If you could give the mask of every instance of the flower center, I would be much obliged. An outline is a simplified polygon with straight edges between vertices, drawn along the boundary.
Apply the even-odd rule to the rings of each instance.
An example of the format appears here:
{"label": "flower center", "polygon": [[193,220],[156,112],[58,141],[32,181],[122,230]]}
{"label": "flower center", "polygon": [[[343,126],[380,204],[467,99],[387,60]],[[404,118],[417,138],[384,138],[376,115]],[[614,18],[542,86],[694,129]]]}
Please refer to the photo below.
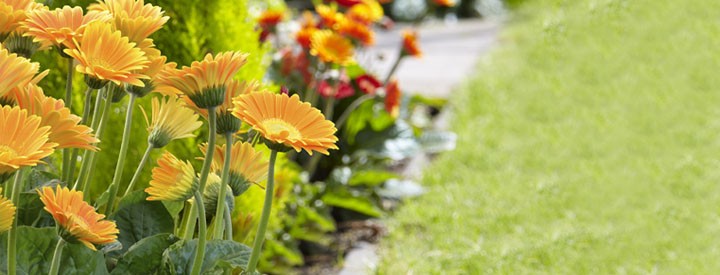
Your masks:
{"label": "flower center", "polygon": [[16,151],[10,147],[5,145],[0,145],[0,156],[1,158],[10,159],[14,159],[18,157],[18,155],[17,151]]}
{"label": "flower center", "polygon": [[272,138],[278,138],[296,140],[301,139],[302,137],[301,133],[292,125],[281,119],[272,118],[265,120],[261,123],[267,131],[268,135]]}

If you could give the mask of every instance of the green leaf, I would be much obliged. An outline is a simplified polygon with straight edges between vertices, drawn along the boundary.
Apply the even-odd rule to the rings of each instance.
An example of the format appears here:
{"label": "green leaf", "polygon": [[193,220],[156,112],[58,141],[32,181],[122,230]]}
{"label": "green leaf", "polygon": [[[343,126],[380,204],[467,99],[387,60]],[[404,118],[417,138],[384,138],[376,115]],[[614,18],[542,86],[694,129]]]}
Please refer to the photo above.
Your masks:
{"label": "green leaf", "polygon": [[[226,240],[209,240],[206,245],[205,256],[201,270],[201,274],[222,274],[222,268],[243,269],[247,266],[251,252],[251,248],[243,244],[237,242]],[[180,241],[170,246],[163,254],[163,274],[189,274],[198,242],[197,238],[189,241]]]}
{"label": "green leaf", "polygon": [[[21,275],[28,274],[47,274],[49,271],[54,252],[58,239],[55,229],[51,227],[39,228],[22,226],[18,227],[17,252],[16,256],[17,266],[17,274]],[[81,244],[66,244],[63,250],[59,273],[62,274],[108,274],[103,253],[99,251],[93,251]],[[0,240],[0,274],[7,274],[7,234],[3,234]]]}
{"label": "green leaf", "polygon": [[358,64],[354,64],[345,67],[348,77],[352,79],[356,78],[366,73],[364,68]]}
{"label": "green leaf", "polygon": [[142,191],[136,191],[123,198],[119,204],[118,210],[110,216],[110,219],[115,220],[119,231],[118,240],[123,246],[122,250],[115,252],[115,255],[125,252],[135,243],[147,237],[163,233],[172,233],[174,226],[174,221],[162,203],[158,201],[146,201],[146,194]]}
{"label": "green leaf", "polygon": [[397,178],[398,176],[394,173],[388,171],[378,170],[365,170],[361,171],[358,171],[353,174],[348,183],[351,186],[366,186],[370,187],[377,186],[392,178]]}
{"label": "green leaf", "polygon": [[378,217],[382,216],[382,212],[368,197],[362,196],[356,196],[352,195],[349,191],[345,190],[341,191],[338,190],[333,192],[329,192],[323,195],[321,199],[325,204],[333,206],[347,209],[351,210],[370,216],[374,217]]}
{"label": "green leaf", "polygon": [[111,274],[153,274],[160,270],[162,263],[162,256],[165,250],[174,243],[178,241],[177,237],[168,233],[163,233],[148,237],[143,239],[131,246],[125,254],[120,259]]}

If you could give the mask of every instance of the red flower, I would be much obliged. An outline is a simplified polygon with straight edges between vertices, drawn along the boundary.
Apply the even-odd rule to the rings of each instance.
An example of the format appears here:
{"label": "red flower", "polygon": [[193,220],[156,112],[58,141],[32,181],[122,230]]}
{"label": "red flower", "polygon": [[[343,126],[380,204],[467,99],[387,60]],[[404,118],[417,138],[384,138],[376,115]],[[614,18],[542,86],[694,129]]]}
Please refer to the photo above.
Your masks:
{"label": "red flower", "polygon": [[382,84],[378,79],[373,76],[368,74],[364,74],[356,78],[355,81],[357,85],[362,92],[366,94],[374,94],[377,88],[381,87],[383,85]]}
{"label": "red flower", "polygon": [[324,97],[329,97],[334,95],[335,99],[340,99],[352,96],[355,92],[351,85],[347,82],[343,81],[337,84],[337,93],[335,90],[336,86],[330,84],[323,80],[318,87],[318,92]]}
{"label": "red flower", "polygon": [[362,0],[334,0],[335,2],[344,7],[350,7],[360,3],[364,1]]}
{"label": "red flower", "polygon": [[396,118],[399,114],[399,108],[401,93],[400,89],[399,89],[397,80],[393,79],[387,84],[386,88],[385,106],[386,110],[391,116]]}

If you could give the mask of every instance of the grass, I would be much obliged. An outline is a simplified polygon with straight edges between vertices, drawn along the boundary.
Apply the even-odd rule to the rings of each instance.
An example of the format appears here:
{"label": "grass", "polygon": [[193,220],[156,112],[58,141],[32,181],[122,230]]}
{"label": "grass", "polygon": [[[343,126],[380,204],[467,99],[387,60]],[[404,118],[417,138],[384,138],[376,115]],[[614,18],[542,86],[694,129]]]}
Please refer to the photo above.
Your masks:
{"label": "grass", "polygon": [[454,112],[453,128],[459,135],[458,150],[444,155],[428,169],[423,181],[429,193],[402,206],[389,222],[390,234],[382,243],[379,274],[650,274],[711,274],[720,269],[720,85],[720,0],[679,1],[669,0],[606,0],[584,1],[537,0],[524,2],[503,32],[498,50],[480,65],[478,74],[453,96]]}

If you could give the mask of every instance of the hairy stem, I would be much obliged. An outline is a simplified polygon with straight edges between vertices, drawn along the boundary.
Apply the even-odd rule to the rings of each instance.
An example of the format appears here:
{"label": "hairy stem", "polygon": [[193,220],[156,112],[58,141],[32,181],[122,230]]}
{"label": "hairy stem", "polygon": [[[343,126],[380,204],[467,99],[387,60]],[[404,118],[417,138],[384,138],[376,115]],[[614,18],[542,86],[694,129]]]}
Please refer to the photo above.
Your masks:
{"label": "hairy stem", "polygon": [[264,204],[258,228],[253,245],[252,251],[246,272],[249,274],[254,274],[257,265],[264,240],[272,205],[272,201],[274,194],[274,168],[278,152],[272,149],[269,162],[268,177]]}

